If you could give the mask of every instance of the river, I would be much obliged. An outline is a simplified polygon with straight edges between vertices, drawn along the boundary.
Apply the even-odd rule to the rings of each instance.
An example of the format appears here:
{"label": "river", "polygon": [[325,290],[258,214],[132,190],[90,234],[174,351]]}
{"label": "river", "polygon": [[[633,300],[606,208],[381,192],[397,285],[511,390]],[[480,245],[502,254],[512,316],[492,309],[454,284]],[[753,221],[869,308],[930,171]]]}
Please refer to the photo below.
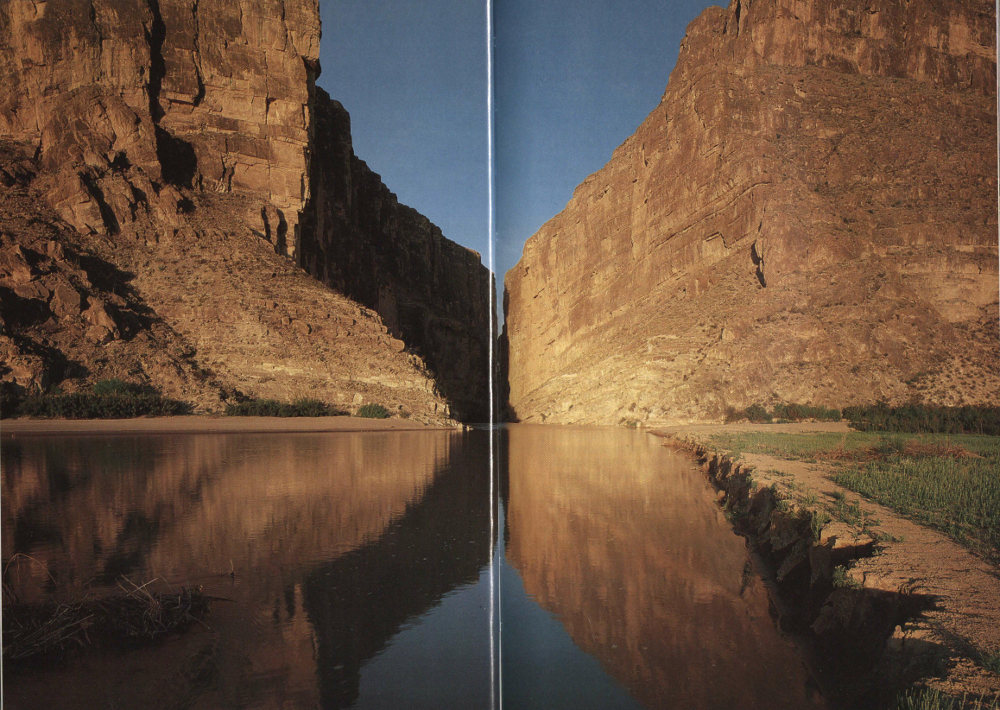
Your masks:
{"label": "river", "polygon": [[54,663],[4,664],[4,708],[489,708],[502,698],[503,708],[823,708],[795,647],[775,630],[762,581],[751,571],[744,542],[732,532],[700,470],[640,431],[515,425],[498,431],[67,436],[5,435],[2,448],[2,519],[5,603],[94,598],[133,582],[166,591],[199,586],[215,600],[204,622],[152,645],[135,648],[89,647]]}

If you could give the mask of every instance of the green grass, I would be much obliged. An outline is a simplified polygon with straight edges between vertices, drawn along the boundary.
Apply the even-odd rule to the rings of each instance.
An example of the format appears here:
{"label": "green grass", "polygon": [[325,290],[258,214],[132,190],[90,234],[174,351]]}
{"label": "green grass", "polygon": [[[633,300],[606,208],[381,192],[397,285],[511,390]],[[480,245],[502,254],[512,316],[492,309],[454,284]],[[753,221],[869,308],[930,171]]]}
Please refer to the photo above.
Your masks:
{"label": "green grass", "polygon": [[923,688],[919,689],[912,689],[899,695],[894,710],[997,710],[1000,706],[1000,699],[983,697],[978,698],[966,696],[960,698],[947,695],[935,689]]}
{"label": "green grass", "polygon": [[302,398],[290,403],[286,403],[271,399],[251,399],[227,405],[225,412],[226,416],[301,417],[338,416],[346,413],[316,399]]}
{"label": "green grass", "polygon": [[[794,434],[781,432],[727,432],[712,437],[712,444],[719,449],[761,454],[792,460],[814,459],[831,463],[837,467],[832,479],[840,485],[918,522],[939,529],[969,548],[993,560],[1000,560],[1000,437],[963,434],[884,434],[868,432]],[[841,497],[834,499],[830,512],[835,518],[866,528],[878,523],[862,513],[857,503],[848,502]]]}
{"label": "green grass", "polygon": [[147,416],[165,416],[191,413],[191,405],[185,402],[164,397],[157,389],[149,385],[125,382],[116,378],[98,381],[89,392],[80,392],[71,394],[53,393],[29,396],[18,403],[15,411],[16,415],[41,418],[90,419],[108,419]]}
{"label": "green grass", "polygon": [[832,584],[835,588],[860,589],[863,585],[848,574],[847,566],[839,565],[833,569]]}
{"label": "green grass", "polygon": [[763,432],[726,432],[711,436],[711,442],[715,447],[729,451],[763,454],[786,459],[797,459],[814,458],[817,454],[842,447],[846,450],[861,449],[872,445],[881,438],[879,434],[854,432],[847,433],[827,432],[805,433]]}
{"label": "green grass", "polygon": [[823,432],[801,433],[771,432],[724,432],[711,436],[710,441],[715,448],[733,452],[762,454],[790,460],[815,459],[822,461],[833,459],[835,455],[841,459],[848,458],[851,451],[860,455],[873,449],[879,454],[901,453],[911,441],[927,446],[942,445],[960,447],[979,455],[1000,455],[1000,437],[974,435],[892,434],[873,432]]}
{"label": "green grass", "polygon": [[847,467],[834,475],[833,480],[843,486],[917,521],[941,530],[957,541],[992,559],[1000,559],[1000,456],[995,453],[991,456],[959,459],[942,456],[914,456],[895,454],[884,459]]}
{"label": "green grass", "polygon": [[356,416],[366,418],[374,418],[381,419],[388,418],[390,415],[389,411],[382,405],[375,403],[369,403],[361,406],[356,412]]}

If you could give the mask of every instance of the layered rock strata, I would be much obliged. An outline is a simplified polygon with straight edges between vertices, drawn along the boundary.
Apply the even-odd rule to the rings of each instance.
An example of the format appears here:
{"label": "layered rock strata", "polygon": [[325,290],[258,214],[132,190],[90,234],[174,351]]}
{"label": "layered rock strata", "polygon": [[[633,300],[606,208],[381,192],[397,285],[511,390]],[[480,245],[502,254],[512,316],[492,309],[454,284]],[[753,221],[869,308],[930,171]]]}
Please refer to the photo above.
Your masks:
{"label": "layered rock strata", "polygon": [[505,276],[510,406],[519,419],[565,422],[664,422],[715,418],[728,407],[782,401],[840,406],[883,399],[896,403],[916,399],[942,404],[987,403],[1000,397],[1000,336],[997,325],[996,100],[995,14],[992,3],[980,1],[733,0],[727,9],[710,8],[691,24],[662,101],[603,168],[580,184],[568,206],[528,241],[519,264]]}
{"label": "layered rock strata", "polygon": [[[312,169],[318,145],[343,140],[320,135],[328,121],[316,121],[317,101],[326,112],[330,102],[316,93],[320,28],[317,0],[146,0],[1,0],[0,5],[0,80],[9,88],[0,99],[0,136],[4,150],[5,188],[18,192],[28,221],[42,213],[55,242],[104,261],[126,277],[104,290],[120,291],[124,281],[188,357],[173,391],[209,410],[231,392],[283,398],[313,394],[348,407],[372,400],[427,418],[442,418],[452,411],[420,354],[439,372],[447,372],[449,359],[486,368],[485,351],[466,337],[449,337],[454,330],[489,328],[482,308],[442,305],[442,285],[423,281],[444,273],[456,300],[486,292],[486,271],[414,211],[388,234],[363,226],[321,257],[355,264],[377,239],[386,259],[415,260],[409,240],[423,240],[431,251],[460,255],[417,270],[380,269],[370,274],[387,293],[422,294],[406,301],[409,322],[419,320],[437,339],[433,348],[401,326],[380,301],[332,292],[295,265],[306,226],[326,207],[313,196],[312,179],[320,172],[338,188],[351,185],[351,176],[335,176],[341,164]],[[5,363],[21,358],[23,338],[42,343],[49,354],[15,373],[7,366],[2,377],[26,392],[67,378],[93,379],[118,369],[163,386],[164,371],[73,349],[71,317],[52,310],[24,319],[21,300],[3,299]],[[30,246],[30,231],[5,223],[4,252]],[[345,268],[324,263],[313,248],[308,267],[323,278]],[[464,413],[480,395],[443,387]],[[382,210],[382,194],[364,193],[355,210]],[[79,283],[81,310],[102,294]],[[104,323],[113,341],[133,342],[133,335]],[[1,285],[9,291],[25,287],[14,274],[5,274]],[[322,199],[336,205],[350,200],[325,188]],[[306,243],[318,244],[313,230]]]}
{"label": "layered rock strata", "polygon": [[320,29],[316,0],[226,0],[7,0],[0,5],[3,21],[1,75],[5,86],[15,87],[0,100],[0,134],[35,146],[42,170],[48,173],[46,197],[69,223],[80,230],[115,233],[134,221],[137,212],[152,212],[162,223],[174,222],[181,195],[174,188],[195,187],[214,192],[233,192],[253,196],[268,208],[251,219],[253,226],[274,221],[274,240],[283,242],[281,250],[292,254],[298,216],[308,195],[307,173],[310,136],[310,96],[317,75]]}

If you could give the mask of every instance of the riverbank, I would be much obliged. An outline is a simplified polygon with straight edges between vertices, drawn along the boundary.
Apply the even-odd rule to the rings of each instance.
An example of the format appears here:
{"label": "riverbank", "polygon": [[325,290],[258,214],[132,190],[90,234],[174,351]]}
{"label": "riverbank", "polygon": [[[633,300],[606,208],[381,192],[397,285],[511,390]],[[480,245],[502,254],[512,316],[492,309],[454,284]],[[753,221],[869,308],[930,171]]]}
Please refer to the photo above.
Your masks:
{"label": "riverbank", "polygon": [[[1000,569],[948,537],[850,491],[831,480],[843,465],[820,451],[761,453],[734,450],[732,434],[800,434],[849,442],[853,436],[845,423],[740,424],[712,426],[696,425],[665,428],[651,432],[696,455],[720,493],[720,500],[731,511],[734,524],[771,563],[783,601],[791,606],[781,617],[793,617],[792,625],[814,638],[822,648],[849,653],[852,640],[869,645],[868,685],[889,680],[906,685],[924,685],[952,696],[1000,697]],[[881,635],[870,636],[881,626]]]}
{"label": "riverbank", "polygon": [[450,430],[457,428],[441,425],[429,425],[413,420],[391,418],[374,419],[345,416],[313,417],[246,417],[199,415],[182,415],[182,416],[76,420],[56,419],[12,419],[0,421],[0,436],[69,434],[74,435],[99,434],[107,435],[122,434],[240,433],[358,432]]}

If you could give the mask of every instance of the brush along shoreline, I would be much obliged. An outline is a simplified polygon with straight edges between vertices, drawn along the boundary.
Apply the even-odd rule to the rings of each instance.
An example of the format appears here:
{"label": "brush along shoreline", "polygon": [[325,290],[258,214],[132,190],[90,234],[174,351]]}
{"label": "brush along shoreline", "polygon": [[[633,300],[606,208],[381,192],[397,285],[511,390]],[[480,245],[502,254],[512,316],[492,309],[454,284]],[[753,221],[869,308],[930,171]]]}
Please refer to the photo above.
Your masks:
{"label": "brush along shoreline", "polygon": [[900,689],[924,686],[957,697],[986,698],[989,704],[1000,697],[1000,677],[991,666],[1000,653],[1000,569],[944,535],[866,499],[834,483],[835,463],[818,453],[815,459],[803,456],[799,460],[728,450],[719,443],[733,433],[843,435],[845,442],[850,432],[845,422],[774,424],[689,425],[658,429],[650,433],[667,439],[665,444],[692,453],[709,477],[736,530],[747,538],[749,547],[766,561],[782,628],[806,639],[818,663],[819,682],[835,701],[884,707]]}

